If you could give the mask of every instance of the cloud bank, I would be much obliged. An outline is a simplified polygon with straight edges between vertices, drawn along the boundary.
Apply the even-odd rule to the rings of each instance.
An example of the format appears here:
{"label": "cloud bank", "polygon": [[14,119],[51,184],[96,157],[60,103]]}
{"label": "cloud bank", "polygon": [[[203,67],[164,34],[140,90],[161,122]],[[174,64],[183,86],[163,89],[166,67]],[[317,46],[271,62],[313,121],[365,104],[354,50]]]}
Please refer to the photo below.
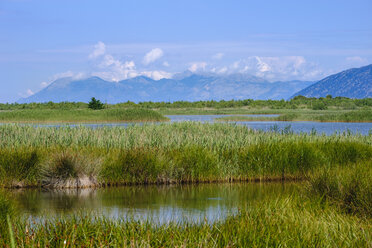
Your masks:
{"label": "cloud bank", "polygon": [[[159,80],[163,78],[170,78],[172,75],[172,73],[161,70],[138,70],[136,64],[134,60],[122,60],[117,58],[113,55],[106,52],[106,46],[103,42],[98,42],[94,47],[92,53],[90,53],[89,57],[94,63],[94,70],[91,75],[100,77],[107,80],[115,82],[143,75],[151,78],[155,80]],[[144,56],[143,61],[143,65],[149,65],[163,56],[163,51],[159,48],[154,48]],[[167,62],[162,63],[169,66]]]}
{"label": "cloud bank", "polygon": [[[232,55],[226,52],[219,52],[218,50],[212,55],[201,55],[194,60],[191,56],[185,49],[181,49],[169,47],[166,54],[161,48],[157,47],[150,49],[144,46],[141,51],[137,50],[132,54],[130,54],[130,49],[116,46],[110,47],[114,54],[108,52],[107,45],[101,41],[91,47],[91,50],[87,56],[91,64],[90,71],[80,72],[76,72],[68,71],[56,74],[49,79],[52,81],[64,77],[71,77],[75,79],[91,76],[98,76],[106,80],[115,82],[139,76],[145,76],[157,80],[165,78],[169,78],[178,73],[188,70],[194,73],[206,73],[225,74],[242,73],[260,77],[266,80],[271,81],[306,80],[315,81],[329,75],[330,71],[324,71],[316,62],[308,61],[305,57],[300,55],[282,56],[261,56],[255,55],[232,59]],[[345,57],[344,63],[350,66],[358,66],[368,63],[366,59],[359,56]],[[44,87],[48,86],[50,82],[43,82],[39,86]],[[119,52],[122,48],[126,52]]]}

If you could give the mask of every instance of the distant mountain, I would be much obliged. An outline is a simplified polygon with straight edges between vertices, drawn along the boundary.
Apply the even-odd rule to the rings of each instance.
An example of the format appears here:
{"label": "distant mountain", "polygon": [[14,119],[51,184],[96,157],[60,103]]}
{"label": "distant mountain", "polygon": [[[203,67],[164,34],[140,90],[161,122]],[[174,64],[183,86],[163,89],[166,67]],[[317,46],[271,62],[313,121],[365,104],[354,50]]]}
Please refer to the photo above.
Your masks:
{"label": "distant mountain", "polygon": [[41,102],[49,102],[47,101],[59,102],[64,101],[87,102],[93,97],[108,103],[114,103],[130,101],[136,102],[151,101],[178,101],[182,100],[189,101],[207,100],[256,99],[287,99],[296,92],[312,84],[313,82],[294,81],[286,82],[269,82],[264,79],[244,74],[233,74],[222,76],[215,74],[194,74],[187,71],[184,73],[178,74],[172,79],[168,79],[154,80],[150,78],[142,76],[129,79],[117,82],[112,82],[106,81],[98,77],[94,77],[78,80],[67,78],[58,79],[45,88],[33,95],[27,98],[20,99],[18,103]]}
{"label": "distant mountain", "polygon": [[339,73],[329,76],[310,86],[294,94],[294,96],[301,95],[308,97],[324,97],[327,95],[332,95],[333,97],[340,96],[351,98],[372,98],[372,64],[359,68],[355,68],[343,71]]}

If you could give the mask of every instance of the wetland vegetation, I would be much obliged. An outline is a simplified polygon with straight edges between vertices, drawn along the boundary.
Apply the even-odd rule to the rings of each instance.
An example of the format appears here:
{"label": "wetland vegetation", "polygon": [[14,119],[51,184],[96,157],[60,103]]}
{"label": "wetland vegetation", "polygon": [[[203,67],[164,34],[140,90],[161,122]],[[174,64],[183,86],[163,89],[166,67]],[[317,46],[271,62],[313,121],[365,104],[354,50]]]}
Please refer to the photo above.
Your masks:
{"label": "wetland vegetation", "polygon": [[205,114],[278,114],[281,116],[275,118],[263,117],[257,118],[243,117],[228,117],[222,120],[232,120],[236,121],[243,120],[278,120],[297,121],[295,120],[318,121],[366,122],[372,122],[372,98],[360,99],[351,99],[343,97],[309,98],[298,96],[289,100],[256,100],[248,99],[244,100],[216,101],[206,101],[188,102],[184,101],[172,102],[138,102],[140,103],[129,102],[114,104],[104,104],[99,106],[105,109],[99,110],[92,110],[92,103],[72,102],[65,102],[57,103],[49,102],[45,103],[13,104],[0,104],[0,122],[115,122],[126,121],[130,122],[141,121],[163,121],[168,119],[161,115]]}
{"label": "wetland vegetation", "polygon": [[[68,247],[77,246],[86,247],[109,246],[138,247],[196,247],[258,247],[285,246],[312,247],[317,246],[340,247],[368,247],[372,245],[371,227],[372,209],[371,189],[372,173],[372,131],[367,135],[339,133],[327,136],[314,133],[295,134],[289,130],[255,131],[240,125],[221,123],[210,124],[204,123],[185,122],[181,123],[131,125],[124,127],[102,127],[68,126],[46,127],[17,124],[0,124],[0,187],[5,188],[0,194],[0,247],[32,247],[39,246]],[[20,213],[19,206],[8,194],[15,187],[54,188],[99,187],[122,185],[146,185],[224,182],[234,182],[239,181],[263,182],[270,181],[299,181],[300,189],[292,194],[260,199],[243,205],[237,213],[211,223],[207,221],[199,223],[173,221],[159,225],[147,220],[114,219],[90,212],[76,212],[71,215],[48,218],[34,222]],[[323,113],[328,113],[328,120],[339,121],[351,120],[370,121],[370,99],[365,100],[322,98],[328,109],[313,109],[307,99],[299,98],[291,101],[304,101],[295,108],[286,100],[280,108],[275,107],[282,101],[264,101],[264,106],[259,107],[260,101],[246,101],[256,106],[231,107],[222,101],[213,106],[192,107],[158,107],[159,103],[110,105],[101,110],[91,110],[81,103],[1,105],[0,119],[4,122],[81,122],[85,121],[102,122],[111,115],[108,121],[165,120],[162,114],[186,110],[202,113],[206,111],[221,111],[225,113],[280,114],[280,116],[263,118],[303,118],[311,116],[313,121]]]}
{"label": "wetland vegetation", "polygon": [[137,125],[126,127],[104,127],[98,128],[61,126],[57,127],[36,127],[25,125],[0,125],[0,182],[2,187],[52,185],[60,187],[69,187],[71,180],[78,178],[85,179],[87,186],[121,184],[147,184],[228,181],[242,181],[299,180],[307,178],[309,174],[324,167],[340,166],[370,160],[372,156],[371,136],[340,134],[325,136],[306,134],[294,134],[290,132],[262,132],[250,130],[244,126],[225,124],[186,123],[180,123],[153,125]]}
{"label": "wetland vegetation", "polygon": [[0,122],[11,123],[9,122],[30,123],[84,123],[91,123],[120,122],[152,122],[167,121],[167,118],[155,111],[148,109],[124,109],[114,108],[95,110],[86,108],[82,109],[49,109],[37,108],[35,109],[23,109],[0,111]]}
{"label": "wetland vegetation", "polygon": [[312,110],[302,111],[295,110],[283,111],[277,116],[241,116],[237,115],[221,117],[215,119],[218,121],[308,121],[331,122],[372,122],[372,109],[363,109],[361,110],[346,110],[338,111],[334,110],[332,111],[328,110],[316,111]]}

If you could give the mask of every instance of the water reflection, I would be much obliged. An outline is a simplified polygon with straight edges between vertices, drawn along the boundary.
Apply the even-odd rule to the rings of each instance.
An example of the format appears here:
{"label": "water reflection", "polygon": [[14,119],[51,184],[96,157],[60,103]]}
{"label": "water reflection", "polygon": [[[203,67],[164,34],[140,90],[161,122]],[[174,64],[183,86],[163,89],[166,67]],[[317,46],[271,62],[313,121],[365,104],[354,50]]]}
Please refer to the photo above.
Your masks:
{"label": "water reflection", "polygon": [[113,218],[143,220],[149,219],[154,220],[159,223],[165,223],[171,221],[191,221],[195,222],[207,220],[211,222],[217,220],[222,219],[228,215],[236,213],[240,207],[244,207],[249,202],[290,194],[297,189],[296,184],[264,183],[266,184],[252,183],[236,184],[209,184],[189,185],[167,186],[134,186],[103,188],[94,190],[90,189],[68,190],[50,191],[30,189],[7,192],[8,196],[17,203],[21,212],[27,217],[36,218],[42,218],[46,216],[68,215],[73,213],[92,212],[102,216]]}

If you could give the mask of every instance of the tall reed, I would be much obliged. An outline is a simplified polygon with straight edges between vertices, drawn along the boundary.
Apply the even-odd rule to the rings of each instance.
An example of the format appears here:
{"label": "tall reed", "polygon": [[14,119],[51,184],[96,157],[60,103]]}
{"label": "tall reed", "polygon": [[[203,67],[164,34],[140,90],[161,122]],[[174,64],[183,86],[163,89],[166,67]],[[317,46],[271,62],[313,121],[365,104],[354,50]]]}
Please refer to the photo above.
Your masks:
{"label": "tall reed", "polygon": [[[23,125],[0,125],[0,178],[1,186],[23,185],[30,186],[41,185],[45,170],[55,178],[59,177],[56,173],[68,170],[72,177],[79,175],[90,176],[94,174],[99,184],[166,183],[223,181],[236,180],[269,180],[302,179],[322,167],[342,166],[351,163],[370,160],[372,156],[371,136],[336,134],[331,136],[287,133],[281,134],[274,132],[265,133],[250,130],[243,126],[223,124],[177,123],[157,125],[138,125],[126,127],[94,128],[65,126],[48,128]],[[70,168],[60,168],[66,166]]]}

